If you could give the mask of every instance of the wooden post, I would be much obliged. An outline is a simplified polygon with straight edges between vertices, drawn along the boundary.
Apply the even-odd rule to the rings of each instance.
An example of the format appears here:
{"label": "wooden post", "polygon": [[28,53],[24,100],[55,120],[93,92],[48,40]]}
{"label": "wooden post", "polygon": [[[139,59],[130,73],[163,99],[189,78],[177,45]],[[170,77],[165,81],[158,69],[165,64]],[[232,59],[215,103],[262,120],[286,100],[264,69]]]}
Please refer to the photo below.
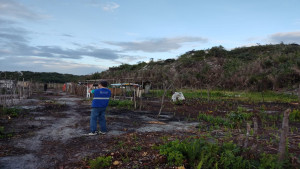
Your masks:
{"label": "wooden post", "polygon": [[164,91],[161,102],[161,107],[159,111],[158,116],[160,115],[162,110],[164,107],[164,101],[167,91],[172,85],[171,83],[168,88],[167,86],[167,82],[165,82],[164,84],[163,82],[163,87]]}
{"label": "wooden post", "polygon": [[164,106],[164,99],[166,94],[167,88],[166,90],[166,85],[164,82],[163,85],[164,91],[161,102],[161,107],[159,111],[158,116],[160,115],[162,110]]}
{"label": "wooden post", "polygon": [[[134,88],[134,90],[133,89],[134,109],[136,109],[136,89]],[[134,86],[133,86],[134,87]]]}
{"label": "wooden post", "polygon": [[299,85],[298,92],[298,97],[300,102],[300,83]]}
{"label": "wooden post", "polygon": [[251,127],[249,123],[247,123],[247,128],[246,139],[244,144],[244,148],[247,148],[248,146],[249,137],[250,133]]}
{"label": "wooden post", "polygon": [[4,98],[4,102],[3,107],[6,107],[6,100],[7,102],[6,97],[7,91],[6,93],[7,87],[6,74],[5,72],[5,87]]}
{"label": "wooden post", "polygon": [[291,111],[291,109],[287,109],[284,113],[284,117],[283,117],[281,133],[280,141],[278,151],[279,157],[279,161],[283,161],[285,156],[286,145],[286,141],[288,136],[289,127],[288,122],[289,124],[289,115]]}
{"label": "wooden post", "polygon": [[210,87],[208,87],[207,90],[208,102],[210,101]]}
{"label": "wooden post", "polygon": [[252,134],[256,135],[258,131],[258,126],[257,117],[253,117],[254,129],[254,133]]}

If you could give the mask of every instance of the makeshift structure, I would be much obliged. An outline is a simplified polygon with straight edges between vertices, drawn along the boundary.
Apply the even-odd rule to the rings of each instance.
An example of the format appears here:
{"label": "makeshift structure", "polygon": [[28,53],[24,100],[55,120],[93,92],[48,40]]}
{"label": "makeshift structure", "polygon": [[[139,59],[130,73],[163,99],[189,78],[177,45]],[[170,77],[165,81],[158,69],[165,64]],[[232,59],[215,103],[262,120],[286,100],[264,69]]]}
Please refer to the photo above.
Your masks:
{"label": "makeshift structure", "polygon": [[110,89],[112,93],[112,98],[113,96],[114,100],[122,100],[127,99],[132,100],[137,97],[141,97],[143,90],[139,84],[131,83],[119,83],[115,84],[111,84],[109,89]]}

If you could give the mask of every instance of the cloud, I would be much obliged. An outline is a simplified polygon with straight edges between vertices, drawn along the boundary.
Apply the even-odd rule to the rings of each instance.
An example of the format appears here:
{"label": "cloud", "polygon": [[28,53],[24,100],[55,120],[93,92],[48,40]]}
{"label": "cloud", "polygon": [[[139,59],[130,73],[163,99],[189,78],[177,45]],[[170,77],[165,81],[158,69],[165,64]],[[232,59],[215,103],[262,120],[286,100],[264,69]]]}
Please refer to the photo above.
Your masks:
{"label": "cloud", "polygon": [[270,41],[273,43],[278,43],[282,42],[287,43],[296,43],[300,44],[300,33],[299,31],[297,32],[283,32],[277,33],[270,35],[269,40]]}
{"label": "cloud", "polygon": [[31,10],[25,6],[20,3],[16,2],[12,0],[0,0],[0,17],[3,17],[13,19],[19,19],[34,20],[43,18],[43,16],[36,13]]}
{"label": "cloud", "polygon": [[117,51],[109,49],[100,49],[93,47],[87,46],[75,49],[64,49],[60,47],[56,46],[29,46],[25,43],[13,42],[14,43],[7,44],[5,49],[4,47],[3,50],[0,50],[0,59],[1,57],[14,56],[35,56],[51,58],[58,58],[77,59],[81,59],[85,56],[88,56],[96,58],[110,60],[114,60],[120,58],[121,56]]}
{"label": "cloud", "polygon": [[[76,49],[62,48],[58,46],[30,46],[30,37],[29,39],[30,32],[22,28],[14,26],[14,22],[11,22],[4,20],[3,24],[0,25],[0,57],[17,56],[35,56],[53,58],[81,59],[84,56],[88,56],[101,59],[114,60],[120,58],[121,56],[118,51],[109,49],[103,49],[88,45],[84,46],[78,45]],[[65,36],[71,36],[73,35],[65,34]]]}
{"label": "cloud", "polygon": [[102,4],[102,9],[105,11],[110,11],[111,12],[120,7],[120,5],[114,2],[109,2],[107,3],[103,5]]}
{"label": "cloud", "polygon": [[51,72],[66,73],[80,75],[84,75],[93,73],[98,71],[99,72],[103,71],[105,69],[95,65],[89,64],[83,64],[60,60],[61,59],[51,58],[29,57],[24,58],[20,57],[12,56],[14,57],[4,58],[0,59],[0,66],[2,71],[24,71],[45,72]]}
{"label": "cloud", "polygon": [[300,25],[300,19],[298,19],[294,21],[293,24],[294,25]]}
{"label": "cloud", "polygon": [[90,0],[89,2],[88,0],[88,5],[92,6],[93,7],[98,7],[96,8],[100,7],[103,11],[113,12],[116,9],[120,7],[120,5],[114,2],[107,2],[105,3],[98,0]]}
{"label": "cloud", "polygon": [[28,42],[28,38],[26,36],[29,32],[24,29],[17,27],[9,27],[3,26],[6,24],[1,24],[0,27],[0,44],[5,42],[9,43],[10,42],[21,42],[25,43]]}
{"label": "cloud", "polygon": [[67,34],[63,34],[60,36],[69,37],[75,37],[73,35]]}
{"label": "cloud", "polygon": [[196,37],[178,37],[174,38],[167,38],[153,39],[144,41],[132,42],[105,42],[108,44],[117,46],[121,47],[124,51],[135,51],[154,52],[167,52],[173,50],[178,49],[184,45],[184,43],[195,42],[206,43],[208,40],[206,38]]}

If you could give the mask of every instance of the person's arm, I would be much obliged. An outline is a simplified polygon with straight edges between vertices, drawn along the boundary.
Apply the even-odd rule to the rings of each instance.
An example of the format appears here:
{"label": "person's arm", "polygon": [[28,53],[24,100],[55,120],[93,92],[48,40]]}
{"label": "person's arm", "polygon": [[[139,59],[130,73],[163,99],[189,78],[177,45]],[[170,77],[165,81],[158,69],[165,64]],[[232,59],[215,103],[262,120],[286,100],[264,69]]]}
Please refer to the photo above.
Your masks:
{"label": "person's arm", "polygon": [[93,89],[91,88],[93,87],[89,88],[88,92],[93,94],[95,89]]}

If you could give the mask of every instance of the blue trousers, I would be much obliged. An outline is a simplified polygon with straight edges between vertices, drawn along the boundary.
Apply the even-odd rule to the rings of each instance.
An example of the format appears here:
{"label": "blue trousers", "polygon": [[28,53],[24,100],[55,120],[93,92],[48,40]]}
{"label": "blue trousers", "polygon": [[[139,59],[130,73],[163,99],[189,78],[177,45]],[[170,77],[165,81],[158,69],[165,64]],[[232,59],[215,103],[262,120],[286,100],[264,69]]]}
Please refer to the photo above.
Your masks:
{"label": "blue trousers", "polygon": [[101,132],[107,132],[106,124],[105,113],[106,108],[92,108],[90,120],[90,132],[94,132],[93,133],[97,131],[97,121],[99,121],[99,125],[100,125]]}

